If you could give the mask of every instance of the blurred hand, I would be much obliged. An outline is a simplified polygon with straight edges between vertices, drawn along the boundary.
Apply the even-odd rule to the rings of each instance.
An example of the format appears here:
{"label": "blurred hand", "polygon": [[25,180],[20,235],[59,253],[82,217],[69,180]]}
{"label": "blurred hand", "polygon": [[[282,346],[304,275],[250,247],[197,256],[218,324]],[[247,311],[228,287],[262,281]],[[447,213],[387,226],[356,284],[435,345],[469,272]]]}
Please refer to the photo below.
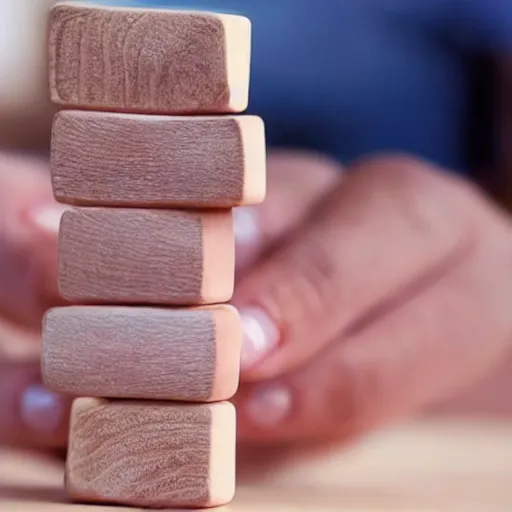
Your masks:
{"label": "blurred hand", "polygon": [[58,302],[56,286],[57,238],[58,227],[63,209],[54,202],[46,166],[42,161],[30,158],[13,156],[0,153],[0,445],[5,444],[51,448],[65,446],[67,426],[68,401],[45,390],[41,383],[39,358],[40,350],[40,337],[39,332],[42,314],[48,307]]}
{"label": "blurred hand", "polygon": [[443,173],[425,163],[409,158],[392,156],[363,160],[344,173],[332,162],[310,156],[284,153],[269,158],[269,193],[264,205],[236,212],[239,257],[238,282],[233,303],[240,308],[244,319],[245,336],[242,360],[242,386],[236,400],[239,410],[239,432],[243,440],[255,442],[321,441],[350,438],[393,419],[415,413],[438,400],[444,399],[487,372],[512,348],[512,234],[510,220],[468,183]]}
{"label": "blurred hand", "polygon": [[[259,442],[336,439],[355,435],[395,417],[412,413],[468,384],[493,366],[510,347],[512,286],[508,278],[512,264],[512,236],[508,219],[466,183],[439,173],[424,163],[410,159],[389,157],[364,161],[344,174],[336,163],[312,155],[280,153],[269,158],[269,196],[261,207],[237,210],[238,282],[234,303],[242,309],[246,334],[243,361],[243,384],[238,397],[241,438]],[[0,315],[17,327],[0,330],[0,443],[51,448],[66,445],[69,401],[45,390],[39,377],[39,330],[42,312],[58,302],[56,286],[57,231],[63,208],[53,201],[45,165],[37,160],[1,156],[0,169]],[[21,357],[16,346],[33,346],[32,358]]]}

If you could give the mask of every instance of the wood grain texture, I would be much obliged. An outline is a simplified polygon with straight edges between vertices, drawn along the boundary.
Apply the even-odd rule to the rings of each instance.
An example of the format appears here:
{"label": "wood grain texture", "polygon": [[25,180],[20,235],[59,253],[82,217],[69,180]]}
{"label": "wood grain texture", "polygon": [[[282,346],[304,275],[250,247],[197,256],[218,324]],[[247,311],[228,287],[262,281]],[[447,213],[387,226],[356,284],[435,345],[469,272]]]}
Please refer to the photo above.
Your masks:
{"label": "wood grain texture", "polygon": [[228,402],[189,405],[163,402],[110,401],[92,398],[75,399],[72,410],[69,447],[66,468],[66,489],[71,498],[85,502],[114,503],[155,508],[172,507],[206,507],[223,505],[231,501],[234,495],[235,473],[236,420],[234,407]]}
{"label": "wood grain texture", "polygon": [[176,309],[105,306],[77,306],[54,308],[45,315],[43,331],[42,375],[47,387],[60,394],[76,396],[206,402],[228,400],[234,395],[238,386],[242,330],[237,310],[228,304],[198,308],[180,308]]}
{"label": "wood grain texture", "polygon": [[58,276],[60,295],[72,303],[99,304],[117,304],[200,305],[226,302],[231,299],[234,285],[234,240],[231,210],[207,211],[155,210],[112,208],[72,208],[63,215],[59,235],[59,263]]}
{"label": "wood grain texture", "polygon": [[251,25],[247,18],[235,15],[108,6],[63,2],[53,8],[50,17],[49,58],[51,98],[57,104],[100,110],[127,111],[153,113],[220,113],[241,112],[247,107],[250,69]]}
{"label": "wood grain texture", "polygon": [[62,111],[55,116],[52,134],[52,178],[54,194],[58,201],[78,205],[208,208],[216,207],[229,208],[236,206],[260,203],[264,199],[266,186],[266,157],[264,127],[262,120],[256,116],[182,117],[156,116],[80,111]]}

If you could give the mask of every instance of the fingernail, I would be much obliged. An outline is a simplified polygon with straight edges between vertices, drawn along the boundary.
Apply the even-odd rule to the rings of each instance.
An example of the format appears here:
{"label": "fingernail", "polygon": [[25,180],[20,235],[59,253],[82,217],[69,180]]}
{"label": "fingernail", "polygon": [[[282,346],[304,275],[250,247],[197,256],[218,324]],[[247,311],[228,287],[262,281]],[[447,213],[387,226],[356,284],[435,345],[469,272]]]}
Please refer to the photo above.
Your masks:
{"label": "fingernail", "polygon": [[49,391],[39,384],[34,384],[26,389],[22,396],[21,407],[21,418],[27,428],[31,429],[34,432],[45,434],[53,433],[61,424],[64,420],[65,409],[63,397]]}
{"label": "fingernail", "polygon": [[52,234],[57,234],[59,231],[61,219],[65,211],[70,208],[59,204],[53,204],[48,206],[40,206],[30,211],[29,214],[30,219],[39,229]]}
{"label": "fingernail", "polygon": [[243,336],[241,363],[242,370],[246,370],[259,362],[271,351],[278,345],[279,339],[279,332],[277,327],[267,314],[262,310],[257,308],[240,309],[240,314],[242,322]]}
{"label": "fingernail", "polygon": [[289,389],[283,385],[276,384],[274,385],[266,385],[254,390],[245,403],[244,410],[248,420],[255,425],[262,427],[269,427],[274,426],[284,421],[290,414],[293,404],[292,395]]}
{"label": "fingernail", "polygon": [[257,250],[260,244],[261,236],[259,221],[256,209],[253,207],[239,207],[233,209],[233,219],[236,254],[236,264],[237,268],[242,267],[249,262]]}

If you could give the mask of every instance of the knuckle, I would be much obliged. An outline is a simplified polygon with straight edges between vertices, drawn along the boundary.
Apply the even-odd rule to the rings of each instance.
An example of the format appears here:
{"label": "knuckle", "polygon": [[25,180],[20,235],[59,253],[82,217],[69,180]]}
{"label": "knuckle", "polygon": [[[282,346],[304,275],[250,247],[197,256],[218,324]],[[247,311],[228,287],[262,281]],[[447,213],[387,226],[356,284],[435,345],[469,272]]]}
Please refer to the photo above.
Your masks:
{"label": "knuckle", "polygon": [[486,203],[480,191],[468,181],[442,170],[427,162],[405,155],[388,155],[373,157],[358,163],[354,170],[358,171],[354,179],[359,180],[360,186],[373,192],[372,198],[377,198],[409,224],[409,228],[414,232],[418,232],[430,237],[432,241],[455,246],[472,244],[485,228],[491,209]]}
{"label": "knuckle", "polygon": [[451,200],[464,209],[474,209],[476,201],[484,205],[484,197],[480,189],[471,182],[453,173],[443,169],[432,163],[407,154],[386,154],[384,155],[375,155],[361,160],[355,164],[354,169],[364,176],[381,186],[396,188],[400,188],[408,194],[432,195]]}

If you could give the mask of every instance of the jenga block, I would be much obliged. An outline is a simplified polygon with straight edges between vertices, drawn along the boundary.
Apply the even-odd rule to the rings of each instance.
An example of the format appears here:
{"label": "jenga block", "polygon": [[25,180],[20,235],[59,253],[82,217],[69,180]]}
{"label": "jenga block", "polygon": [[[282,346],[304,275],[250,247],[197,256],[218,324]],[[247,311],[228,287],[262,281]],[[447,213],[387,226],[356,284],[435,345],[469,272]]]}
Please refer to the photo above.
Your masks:
{"label": "jenga block", "polygon": [[71,415],[70,436],[66,469],[66,487],[70,498],[84,502],[103,502],[154,508],[175,507],[208,507],[226,504],[233,499],[235,482],[235,454],[236,420],[234,407],[228,402],[209,404],[176,404],[171,402],[117,401],[89,398],[81,398],[74,401]]}
{"label": "jenga block", "polygon": [[112,303],[125,304],[197,305],[227,302],[232,296],[234,284],[234,237],[231,211],[222,210],[205,212],[199,211],[125,209],[107,208],[73,208],[62,216],[59,237],[59,258],[58,279],[60,294],[66,300],[77,303],[94,304]]}
{"label": "jenga block", "polygon": [[105,306],[77,306],[54,308],[46,314],[43,329],[43,345],[42,368],[44,383],[57,393],[75,396],[209,402],[231,399],[238,387],[242,330],[240,318],[235,308],[228,305],[199,307],[172,309]]}
{"label": "jenga block", "polygon": [[260,118],[252,116],[188,117],[173,117],[78,111],[62,111],[56,115],[53,126],[52,147],[52,173],[54,194],[60,202],[83,205],[204,208],[219,207],[228,208],[241,205],[260,203],[264,199],[266,184],[266,164],[264,126]]}
{"label": "jenga block", "polygon": [[63,2],[53,8],[50,16],[49,57],[51,97],[55,103],[91,109],[153,113],[218,113],[241,112],[247,107],[248,99],[250,64],[251,26],[247,17],[233,15],[144,8],[120,7]]}

